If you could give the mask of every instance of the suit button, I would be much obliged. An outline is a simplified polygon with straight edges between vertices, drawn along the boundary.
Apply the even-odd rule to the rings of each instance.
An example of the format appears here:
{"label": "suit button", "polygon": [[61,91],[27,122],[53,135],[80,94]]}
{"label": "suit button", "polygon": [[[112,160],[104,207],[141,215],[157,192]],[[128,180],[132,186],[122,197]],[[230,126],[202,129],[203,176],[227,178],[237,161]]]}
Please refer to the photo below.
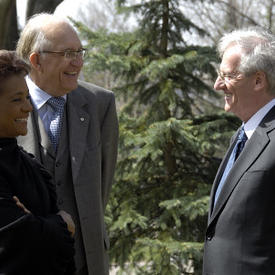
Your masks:
{"label": "suit button", "polygon": [[62,205],[63,204],[63,200],[61,199],[58,200],[58,205]]}
{"label": "suit button", "polygon": [[55,166],[58,167],[61,165],[61,162],[57,161]]}
{"label": "suit button", "polygon": [[208,234],[206,237],[207,241],[211,241],[213,237],[213,235],[212,234]]}

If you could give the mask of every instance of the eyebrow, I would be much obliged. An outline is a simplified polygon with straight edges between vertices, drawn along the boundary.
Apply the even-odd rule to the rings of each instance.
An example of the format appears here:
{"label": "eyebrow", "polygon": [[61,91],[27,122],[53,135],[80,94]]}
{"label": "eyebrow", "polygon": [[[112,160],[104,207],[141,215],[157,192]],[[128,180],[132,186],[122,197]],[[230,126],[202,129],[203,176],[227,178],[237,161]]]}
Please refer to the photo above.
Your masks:
{"label": "eyebrow", "polygon": [[217,71],[222,74],[234,74],[236,71],[231,72],[233,71],[226,71],[218,69]]}
{"label": "eyebrow", "polygon": [[[12,97],[20,95],[24,95],[26,93],[23,91],[19,91],[11,95],[9,96]],[[29,96],[29,91],[28,94]]]}

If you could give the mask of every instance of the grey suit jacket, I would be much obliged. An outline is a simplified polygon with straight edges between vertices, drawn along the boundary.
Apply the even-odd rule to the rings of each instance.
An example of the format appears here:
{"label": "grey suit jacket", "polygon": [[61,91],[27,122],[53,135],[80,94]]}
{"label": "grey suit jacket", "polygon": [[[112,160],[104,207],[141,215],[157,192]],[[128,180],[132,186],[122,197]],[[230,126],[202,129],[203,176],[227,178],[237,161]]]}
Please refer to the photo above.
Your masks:
{"label": "grey suit jacket", "polygon": [[[84,82],[80,82],[77,89],[68,94],[67,101],[69,132],[69,148],[71,160],[72,174],[76,202],[78,209],[87,262],[89,274],[98,275],[104,275],[109,274],[107,251],[109,245],[109,241],[105,230],[104,219],[104,213],[113,179],[117,154],[118,132],[118,125],[116,112],[115,101],[113,93],[91,84]],[[18,142],[23,146],[25,150],[35,155],[38,160],[41,160],[41,152],[46,149],[41,145],[41,139],[37,125],[37,112],[33,111],[28,123],[28,132],[27,136],[19,137]]]}
{"label": "grey suit jacket", "polygon": [[210,197],[210,209],[204,250],[203,271],[203,275],[262,275],[275,274],[275,220],[274,216],[275,210],[275,107],[273,107],[265,117],[257,128],[252,137],[248,140],[244,149],[229,173],[215,206],[213,208],[214,195],[220,179],[222,175],[227,161],[236,142],[236,134],[222,162],[215,178]]}

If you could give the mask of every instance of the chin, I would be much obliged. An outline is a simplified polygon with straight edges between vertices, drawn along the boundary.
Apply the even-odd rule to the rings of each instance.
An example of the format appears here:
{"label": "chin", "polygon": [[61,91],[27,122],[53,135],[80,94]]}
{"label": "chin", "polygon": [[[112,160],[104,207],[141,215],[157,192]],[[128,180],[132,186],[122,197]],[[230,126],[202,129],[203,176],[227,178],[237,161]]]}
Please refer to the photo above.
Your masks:
{"label": "chin", "polygon": [[73,85],[71,85],[70,90],[70,91],[75,90],[78,86],[78,82],[77,82]]}
{"label": "chin", "polygon": [[225,106],[224,109],[225,112],[230,112],[231,109]]}
{"label": "chin", "polygon": [[78,87],[78,84],[74,84],[76,85],[71,85],[64,88],[63,87],[63,91],[62,95],[58,95],[61,96],[62,96],[69,93],[74,90]]}
{"label": "chin", "polygon": [[226,103],[224,107],[224,110],[227,112],[232,112],[232,105],[231,105],[227,103]]}
{"label": "chin", "polygon": [[26,136],[27,134],[27,129],[26,131],[20,133],[16,136]]}

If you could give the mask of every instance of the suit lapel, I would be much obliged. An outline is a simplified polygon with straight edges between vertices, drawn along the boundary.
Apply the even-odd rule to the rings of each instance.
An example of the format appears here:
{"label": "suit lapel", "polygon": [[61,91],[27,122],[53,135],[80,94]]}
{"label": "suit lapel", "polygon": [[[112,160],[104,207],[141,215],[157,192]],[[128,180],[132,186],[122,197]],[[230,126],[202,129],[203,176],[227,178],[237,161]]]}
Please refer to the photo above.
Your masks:
{"label": "suit lapel", "polygon": [[234,135],[231,140],[230,146],[229,147],[218,169],[216,176],[214,180],[213,185],[210,196],[210,208],[209,219],[212,214],[214,205],[214,203],[216,190],[218,186],[223,174],[229,158],[231,154],[237,140],[237,133],[240,131],[238,130]]}
{"label": "suit lapel", "polygon": [[25,136],[19,136],[17,137],[18,143],[19,145],[23,146],[24,150],[32,154],[36,157],[37,160],[41,162],[40,142],[41,139],[38,126],[38,115],[37,113],[34,109],[29,116],[28,120],[27,129],[28,127],[27,135]]}
{"label": "suit lapel", "polygon": [[[213,221],[222,210],[228,199],[240,180],[243,175],[255,161],[267,146],[270,140],[267,134],[275,128],[275,108],[274,106],[265,117],[260,124],[256,129],[254,133],[250,139],[246,144],[241,154],[235,163],[228,175],[215,206],[213,209],[211,216],[210,214],[209,224]],[[224,170],[225,164],[234,146],[235,142],[230,146],[225,159],[221,165],[221,168],[214,182],[214,187],[211,194],[211,206],[213,202],[214,192],[222,174]]]}
{"label": "suit lapel", "polygon": [[76,94],[73,90],[72,92],[68,94],[68,108],[69,142],[70,152],[71,156],[72,170],[73,181],[75,182],[80,168],[86,147],[87,135],[89,127],[91,117],[85,110],[85,106],[88,104],[86,99],[79,93]]}
{"label": "suit lapel", "polygon": [[43,149],[46,149],[47,153],[53,157],[55,157],[55,153],[56,154],[50,140],[48,135],[44,127],[42,120],[39,115],[37,115],[37,119],[38,127],[40,135],[40,139],[39,139]]}

